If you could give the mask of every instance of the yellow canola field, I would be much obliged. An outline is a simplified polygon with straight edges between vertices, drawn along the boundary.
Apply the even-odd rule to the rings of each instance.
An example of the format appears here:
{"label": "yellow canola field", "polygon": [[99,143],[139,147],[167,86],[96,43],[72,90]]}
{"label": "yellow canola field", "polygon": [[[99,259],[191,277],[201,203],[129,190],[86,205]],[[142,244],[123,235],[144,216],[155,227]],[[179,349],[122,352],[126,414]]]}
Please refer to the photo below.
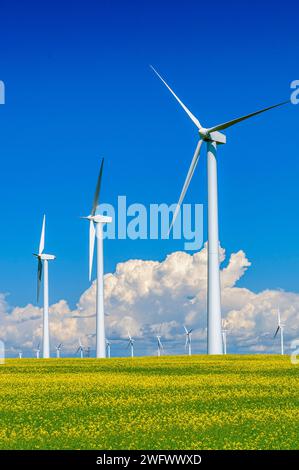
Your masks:
{"label": "yellow canola field", "polygon": [[0,419],[0,449],[224,449],[299,449],[299,366],[292,365],[289,356],[255,356],[227,356],[219,357],[197,356],[190,357],[180,356],[173,357],[129,358],[99,360],[93,359],[10,359],[0,366]]}

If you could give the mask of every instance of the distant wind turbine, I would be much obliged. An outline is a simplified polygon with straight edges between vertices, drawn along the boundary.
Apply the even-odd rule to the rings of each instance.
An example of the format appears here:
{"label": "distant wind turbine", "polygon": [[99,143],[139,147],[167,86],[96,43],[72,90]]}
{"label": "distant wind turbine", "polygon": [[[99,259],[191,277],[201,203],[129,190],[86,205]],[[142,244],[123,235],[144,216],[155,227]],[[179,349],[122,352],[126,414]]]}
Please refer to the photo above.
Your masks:
{"label": "distant wind turbine", "polygon": [[79,346],[76,352],[76,354],[80,353],[80,356],[82,360],[84,356],[84,350],[83,346],[81,342],[81,340],[79,337]]}
{"label": "distant wind turbine", "polygon": [[185,334],[186,336],[185,349],[189,348],[188,349],[188,355],[191,356],[192,354],[191,341],[191,337],[193,329],[187,329],[185,325],[184,326]]}
{"label": "distant wind turbine", "polygon": [[106,339],[106,343],[107,357],[110,358],[111,356],[111,343],[110,341]]}
{"label": "distant wind turbine", "polygon": [[45,244],[45,226],[46,218],[44,214],[38,253],[33,255],[37,257],[38,262],[37,279],[37,301],[39,301],[40,286],[42,277],[42,273],[44,269],[44,294],[43,299],[44,303],[43,314],[43,336],[42,340],[43,348],[43,358],[50,358],[49,335],[49,296],[48,273],[48,261],[56,259],[54,255],[48,254],[43,253]]}
{"label": "distant wind turbine", "polygon": [[35,355],[36,353],[36,358],[39,359],[40,355],[40,343],[38,343],[37,348],[34,349]]}
{"label": "distant wind turbine", "polygon": [[284,324],[281,320],[280,310],[279,309],[277,310],[278,314],[278,325],[276,331],[274,335],[274,337],[275,339],[277,335],[280,330],[280,335],[281,351],[281,355],[284,355],[284,334],[283,336],[284,330]]}
{"label": "distant wind turbine", "polygon": [[223,352],[225,356],[227,353],[227,331],[228,331],[226,327],[226,322],[223,318],[222,323],[222,334],[223,348]]}
{"label": "distant wind turbine", "polygon": [[164,348],[161,341],[161,335],[157,335],[156,337],[157,339],[157,353],[158,357],[160,357],[164,349]]}
{"label": "distant wind turbine", "polygon": [[61,343],[57,345],[56,348],[56,358],[60,358],[60,353],[63,346],[63,344]]}
{"label": "distant wind turbine", "polygon": [[240,122],[269,110],[290,102],[288,101],[277,104],[224,123],[208,128],[204,128],[199,121],[183,103],[155,69],[151,66],[152,69],[172,94],[196,126],[200,138],[197,144],[193,158],[185,180],[181,194],[171,223],[170,230],[174,224],[189,185],[193,176],[199,157],[201,147],[204,141],[207,145],[208,185],[208,354],[223,354],[223,350],[221,332],[221,310],[220,287],[219,258],[218,210],[217,168],[217,144],[226,144],[226,136],[220,132]]}
{"label": "distant wind turbine", "polygon": [[99,204],[99,199],[103,169],[104,159],[102,159],[100,170],[95,191],[91,213],[89,216],[82,218],[89,220],[90,224],[89,229],[89,279],[91,282],[95,237],[97,238],[97,267],[96,290],[96,358],[103,358],[106,356],[105,333],[104,306],[104,286],[103,263],[103,225],[112,221],[112,218],[108,216],[104,216],[96,213],[97,208]]}
{"label": "distant wind turbine", "polygon": [[134,344],[135,340],[131,337],[130,333],[128,332],[129,341],[128,342],[128,348],[130,348],[131,352],[131,356],[133,359],[134,355]]}
{"label": "distant wind turbine", "polygon": [[23,354],[22,351],[19,351],[18,353],[19,359],[22,359]]}

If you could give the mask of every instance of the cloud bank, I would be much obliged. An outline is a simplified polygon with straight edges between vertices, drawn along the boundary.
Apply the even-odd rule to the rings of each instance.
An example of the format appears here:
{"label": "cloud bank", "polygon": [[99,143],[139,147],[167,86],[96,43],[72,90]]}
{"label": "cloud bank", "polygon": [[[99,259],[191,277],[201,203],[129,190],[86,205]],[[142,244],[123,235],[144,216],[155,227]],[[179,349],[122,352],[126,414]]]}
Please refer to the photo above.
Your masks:
{"label": "cloud bank", "polygon": [[[154,353],[155,347],[153,342],[156,333],[160,333],[169,353],[184,353],[183,323],[194,328],[193,339],[195,352],[206,352],[206,327],[207,245],[200,251],[192,255],[184,252],[175,252],[170,254],[161,262],[136,259],[117,264],[115,272],[105,275],[105,304],[107,337],[117,344],[122,344],[127,335],[128,330],[136,338],[140,353]],[[277,309],[280,309],[285,326],[286,346],[293,339],[299,337],[299,294],[277,290],[267,290],[257,293],[245,288],[241,288],[236,285],[251,264],[242,250],[232,254],[227,261],[225,250],[221,248],[220,253],[221,262],[224,266],[221,270],[222,302],[223,314],[228,331],[228,352],[279,352],[279,339],[273,340],[273,336],[277,323]],[[92,336],[95,330],[95,282],[81,296],[75,309],[71,310],[66,300],[62,300],[50,306],[50,320],[51,350],[55,352],[55,345],[62,342],[65,354],[75,354],[79,336],[86,345],[93,347]],[[33,348],[40,342],[42,331],[42,309],[30,304],[23,307],[10,308],[4,294],[0,294],[0,338],[4,340],[8,354],[13,355],[19,350],[23,350],[25,354],[32,355]],[[127,354],[123,345],[119,350],[119,354],[123,355]]]}

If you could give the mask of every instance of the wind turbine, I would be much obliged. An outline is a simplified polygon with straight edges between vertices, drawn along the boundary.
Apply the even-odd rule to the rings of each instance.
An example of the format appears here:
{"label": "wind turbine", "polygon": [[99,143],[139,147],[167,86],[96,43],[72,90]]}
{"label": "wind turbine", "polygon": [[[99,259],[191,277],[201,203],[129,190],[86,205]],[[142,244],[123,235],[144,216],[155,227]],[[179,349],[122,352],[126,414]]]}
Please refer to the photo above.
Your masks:
{"label": "wind turbine", "polygon": [[40,344],[39,342],[36,349],[34,349],[35,355],[36,353],[36,358],[39,359],[40,355]]}
{"label": "wind turbine", "polygon": [[185,333],[186,337],[185,348],[186,350],[188,346],[188,353],[190,357],[192,354],[191,341],[191,337],[193,329],[187,329],[185,325],[184,326]]}
{"label": "wind turbine", "polygon": [[48,274],[48,261],[56,259],[54,255],[48,254],[43,253],[45,244],[45,226],[46,218],[44,214],[43,221],[38,254],[34,254],[38,261],[37,280],[37,301],[39,301],[40,286],[42,277],[42,273],[44,269],[44,294],[43,299],[44,303],[43,312],[43,341],[42,339],[43,347],[43,358],[50,358],[49,339],[49,297]]}
{"label": "wind turbine", "polygon": [[103,225],[112,221],[112,217],[96,214],[96,210],[99,204],[99,199],[103,169],[104,159],[102,159],[100,170],[95,191],[91,213],[89,216],[82,218],[89,220],[90,224],[89,231],[89,279],[91,282],[95,237],[97,238],[97,268],[96,291],[96,358],[103,358],[106,356],[105,333],[104,306],[104,286],[103,263]]}
{"label": "wind turbine", "polygon": [[24,352],[20,351],[18,353],[19,359],[22,359],[23,353]]}
{"label": "wind turbine", "polygon": [[128,332],[129,341],[128,342],[128,348],[132,349],[131,350],[131,356],[133,359],[134,355],[134,344],[135,340],[131,337],[130,333]]}
{"label": "wind turbine", "polygon": [[227,331],[228,331],[226,327],[226,322],[223,318],[222,323],[222,332],[223,350],[223,354],[226,355],[227,353]]}
{"label": "wind turbine", "polygon": [[63,344],[61,343],[57,345],[56,348],[56,358],[60,358],[60,352],[63,346]]}
{"label": "wind turbine", "polygon": [[164,349],[164,348],[161,341],[161,336],[159,335],[156,336],[157,340],[157,353],[158,357],[160,357]]}
{"label": "wind turbine", "polygon": [[107,357],[110,358],[111,356],[111,343],[110,341],[106,339],[106,343]]}
{"label": "wind turbine", "polygon": [[190,118],[197,128],[200,138],[197,144],[183,187],[172,221],[169,232],[173,226],[196,167],[203,142],[207,143],[207,161],[208,183],[208,354],[223,354],[222,340],[221,335],[221,310],[219,260],[218,216],[217,164],[217,144],[226,144],[226,136],[220,132],[242,121],[289,102],[288,101],[271,106],[255,112],[209,128],[204,128],[199,121],[183,103],[155,69],[151,66],[152,69],[172,94]]}
{"label": "wind turbine", "polygon": [[278,314],[278,325],[276,331],[274,335],[274,339],[276,337],[279,331],[280,331],[280,335],[281,349],[281,355],[284,355],[284,338],[283,334],[284,330],[284,324],[281,320],[280,311],[279,309],[277,310]]}
{"label": "wind turbine", "polygon": [[84,350],[83,346],[81,342],[81,340],[79,337],[79,346],[76,352],[77,355],[80,351],[80,356],[82,360],[84,356]]}

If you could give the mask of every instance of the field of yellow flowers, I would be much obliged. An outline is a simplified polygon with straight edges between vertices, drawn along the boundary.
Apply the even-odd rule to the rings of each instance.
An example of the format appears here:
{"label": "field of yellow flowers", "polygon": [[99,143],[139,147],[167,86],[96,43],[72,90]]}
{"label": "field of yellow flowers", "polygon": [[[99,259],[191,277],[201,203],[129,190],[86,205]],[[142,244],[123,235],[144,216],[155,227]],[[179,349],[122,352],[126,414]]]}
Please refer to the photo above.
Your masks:
{"label": "field of yellow flowers", "polygon": [[299,449],[299,366],[291,365],[289,357],[267,356],[225,356],[221,357],[193,356],[194,357],[129,358],[100,360],[90,359],[12,359],[0,366],[0,419],[0,449],[267,449]]}

